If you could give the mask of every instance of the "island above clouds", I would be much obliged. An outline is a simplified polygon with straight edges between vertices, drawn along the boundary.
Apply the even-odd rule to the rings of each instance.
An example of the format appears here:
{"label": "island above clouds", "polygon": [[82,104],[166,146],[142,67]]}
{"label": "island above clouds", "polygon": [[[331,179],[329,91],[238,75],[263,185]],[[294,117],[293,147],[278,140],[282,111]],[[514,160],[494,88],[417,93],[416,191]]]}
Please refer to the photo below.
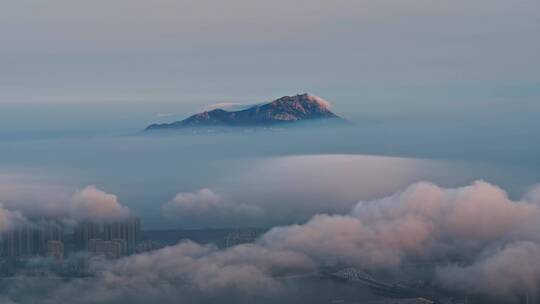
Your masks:
{"label": "island above clouds", "polygon": [[229,111],[222,108],[216,108],[211,110],[207,110],[189,117],[183,120],[169,123],[152,124],[145,129],[147,131],[166,130],[170,130],[199,127],[236,127],[241,126],[262,127],[280,125],[288,125],[300,122],[315,121],[321,121],[335,123],[345,123],[345,120],[333,113],[330,109],[330,103],[322,98],[317,96],[305,93],[294,96],[285,96],[270,102],[259,104],[243,109],[235,111]]}

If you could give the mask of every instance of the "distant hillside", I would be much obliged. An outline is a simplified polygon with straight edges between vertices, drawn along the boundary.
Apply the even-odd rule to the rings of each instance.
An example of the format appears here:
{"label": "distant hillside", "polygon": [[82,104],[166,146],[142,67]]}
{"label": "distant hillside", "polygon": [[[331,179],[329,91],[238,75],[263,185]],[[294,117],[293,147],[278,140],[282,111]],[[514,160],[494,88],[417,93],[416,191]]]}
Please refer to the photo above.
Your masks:
{"label": "distant hillside", "polygon": [[153,124],[147,127],[146,130],[160,130],[186,128],[190,127],[229,126],[265,126],[290,123],[311,120],[330,120],[338,122],[344,120],[329,110],[329,102],[317,96],[306,94],[300,95],[282,97],[274,101],[267,103],[253,106],[249,108],[237,111],[228,111],[221,109],[216,109],[199,113],[177,122],[160,124]]}

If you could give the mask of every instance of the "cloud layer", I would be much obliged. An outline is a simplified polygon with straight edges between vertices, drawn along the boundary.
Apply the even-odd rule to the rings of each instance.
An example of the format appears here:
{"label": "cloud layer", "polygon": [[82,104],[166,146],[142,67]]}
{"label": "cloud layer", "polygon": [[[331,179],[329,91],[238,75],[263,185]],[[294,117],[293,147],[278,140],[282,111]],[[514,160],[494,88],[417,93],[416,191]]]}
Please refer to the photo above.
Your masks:
{"label": "cloud layer", "polygon": [[0,227],[13,227],[13,223],[21,222],[22,218],[47,217],[55,217],[79,221],[83,220],[104,221],[120,220],[129,216],[130,212],[128,208],[120,203],[116,195],[107,193],[92,185],[83,188],[79,190],[74,190],[64,186],[46,182],[34,176],[20,176],[0,175]]}
{"label": "cloud layer", "polygon": [[[504,190],[481,180],[465,187],[447,189],[425,182],[415,184],[400,192],[381,199],[359,202],[349,214],[341,215],[322,214],[315,216],[304,224],[285,226],[272,229],[253,244],[241,245],[224,250],[187,242],[145,254],[134,255],[106,265],[96,278],[89,280],[77,280],[52,289],[50,299],[71,299],[82,304],[98,300],[105,303],[117,303],[129,299],[135,303],[156,299],[170,302],[188,298],[210,303],[226,294],[241,302],[253,295],[274,298],[283,295],[283,282],[277,278],[284,275],[309,273],[317,270],[319,265],[334,262],[367,270],[373,273],[380,271],[399,272],[404,263],[429,262],[437,265],[433,283],[452,292],[483,297],[493,302],[514,303],[526,295],[537,300],[540,283],[540,208],[537,188],[518,201],[511,200]],[[190,211],[211,210],[219,207],[221,199],[213,192],[204,189],[196,193],[178,195],[170,206]]]}
{"label": "cloud layer", "polygon": [[262,237],[261,243],[265,246],[276,247],[306,254],[316,261],[333,260],[371,270],[389,269],[396,270],[405,262],[433,262],[454,265],[438,267],[437,282],[442,286],[455,291],[491,297],[516,302],[518,297],[527,294],[537,297],[540,280],[540,254],[538,256],[540,223],[540,211],[535,190],[526,196],[528,200],[512,201],[503,190],[486,182],[478,181],[469,186],[455,189],[444,189],[430,183],[418,183],[395,195],[378,200],[358,203],[350,215],[318,215],[303,225],[275,228]]}

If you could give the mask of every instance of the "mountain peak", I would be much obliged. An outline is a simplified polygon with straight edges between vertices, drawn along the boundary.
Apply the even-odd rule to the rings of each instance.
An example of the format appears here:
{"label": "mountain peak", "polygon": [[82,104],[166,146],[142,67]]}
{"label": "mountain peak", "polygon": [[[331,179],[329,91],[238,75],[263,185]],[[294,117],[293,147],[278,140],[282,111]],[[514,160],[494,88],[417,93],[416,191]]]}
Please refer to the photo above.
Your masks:
{"label": "mountain peak", "polygon": [[278,103],[282,102],[286,102],[293,103],[313,104],[318,106],[319,107],[329,110],[331,106],[330,102],[318,96],[309,94],[310,93],[302,93],[304,94],[299,94],[295,96],[285,96],[278,99],[272,102]]}
{"label": "mountain peak", "polygon": [[218,108],[196,114],[183,120],[167,124],[155,124],[148,126],[146,130],[175,129],[187,127],[214,126],[265,126],[309,120],[333,119],[335,121],[343,121],[340,117],[334,114],[330,109],[330,103],[324,99],[320,97],[306,93],[293,96],[284,96],[268,103],[260,104],[242,110],[234,111],[228,111]]}

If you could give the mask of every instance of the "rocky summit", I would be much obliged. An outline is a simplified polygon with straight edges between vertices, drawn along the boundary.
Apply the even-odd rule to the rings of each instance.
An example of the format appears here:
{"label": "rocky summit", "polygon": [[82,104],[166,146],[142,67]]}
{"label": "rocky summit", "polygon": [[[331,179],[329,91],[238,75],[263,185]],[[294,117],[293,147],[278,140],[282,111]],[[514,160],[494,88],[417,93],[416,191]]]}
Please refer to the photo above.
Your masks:
{"label": "rocky summit", "polygon": [[153,124],[147,127],[146,130],[161,130],[194,127],[202,127],[253,126],[267,126],[281,124],[289,124],[302,121],[325,120],[331,120],[337,122],[344,120],[331,111],[329,102],[317,96],[311,95],[306,93],[294,96],[285,96],[271,102],[257,105],[238,111],[228,111],[220,108],[202,112],[189,117],[183,120],[170,123],[157,124]]}

